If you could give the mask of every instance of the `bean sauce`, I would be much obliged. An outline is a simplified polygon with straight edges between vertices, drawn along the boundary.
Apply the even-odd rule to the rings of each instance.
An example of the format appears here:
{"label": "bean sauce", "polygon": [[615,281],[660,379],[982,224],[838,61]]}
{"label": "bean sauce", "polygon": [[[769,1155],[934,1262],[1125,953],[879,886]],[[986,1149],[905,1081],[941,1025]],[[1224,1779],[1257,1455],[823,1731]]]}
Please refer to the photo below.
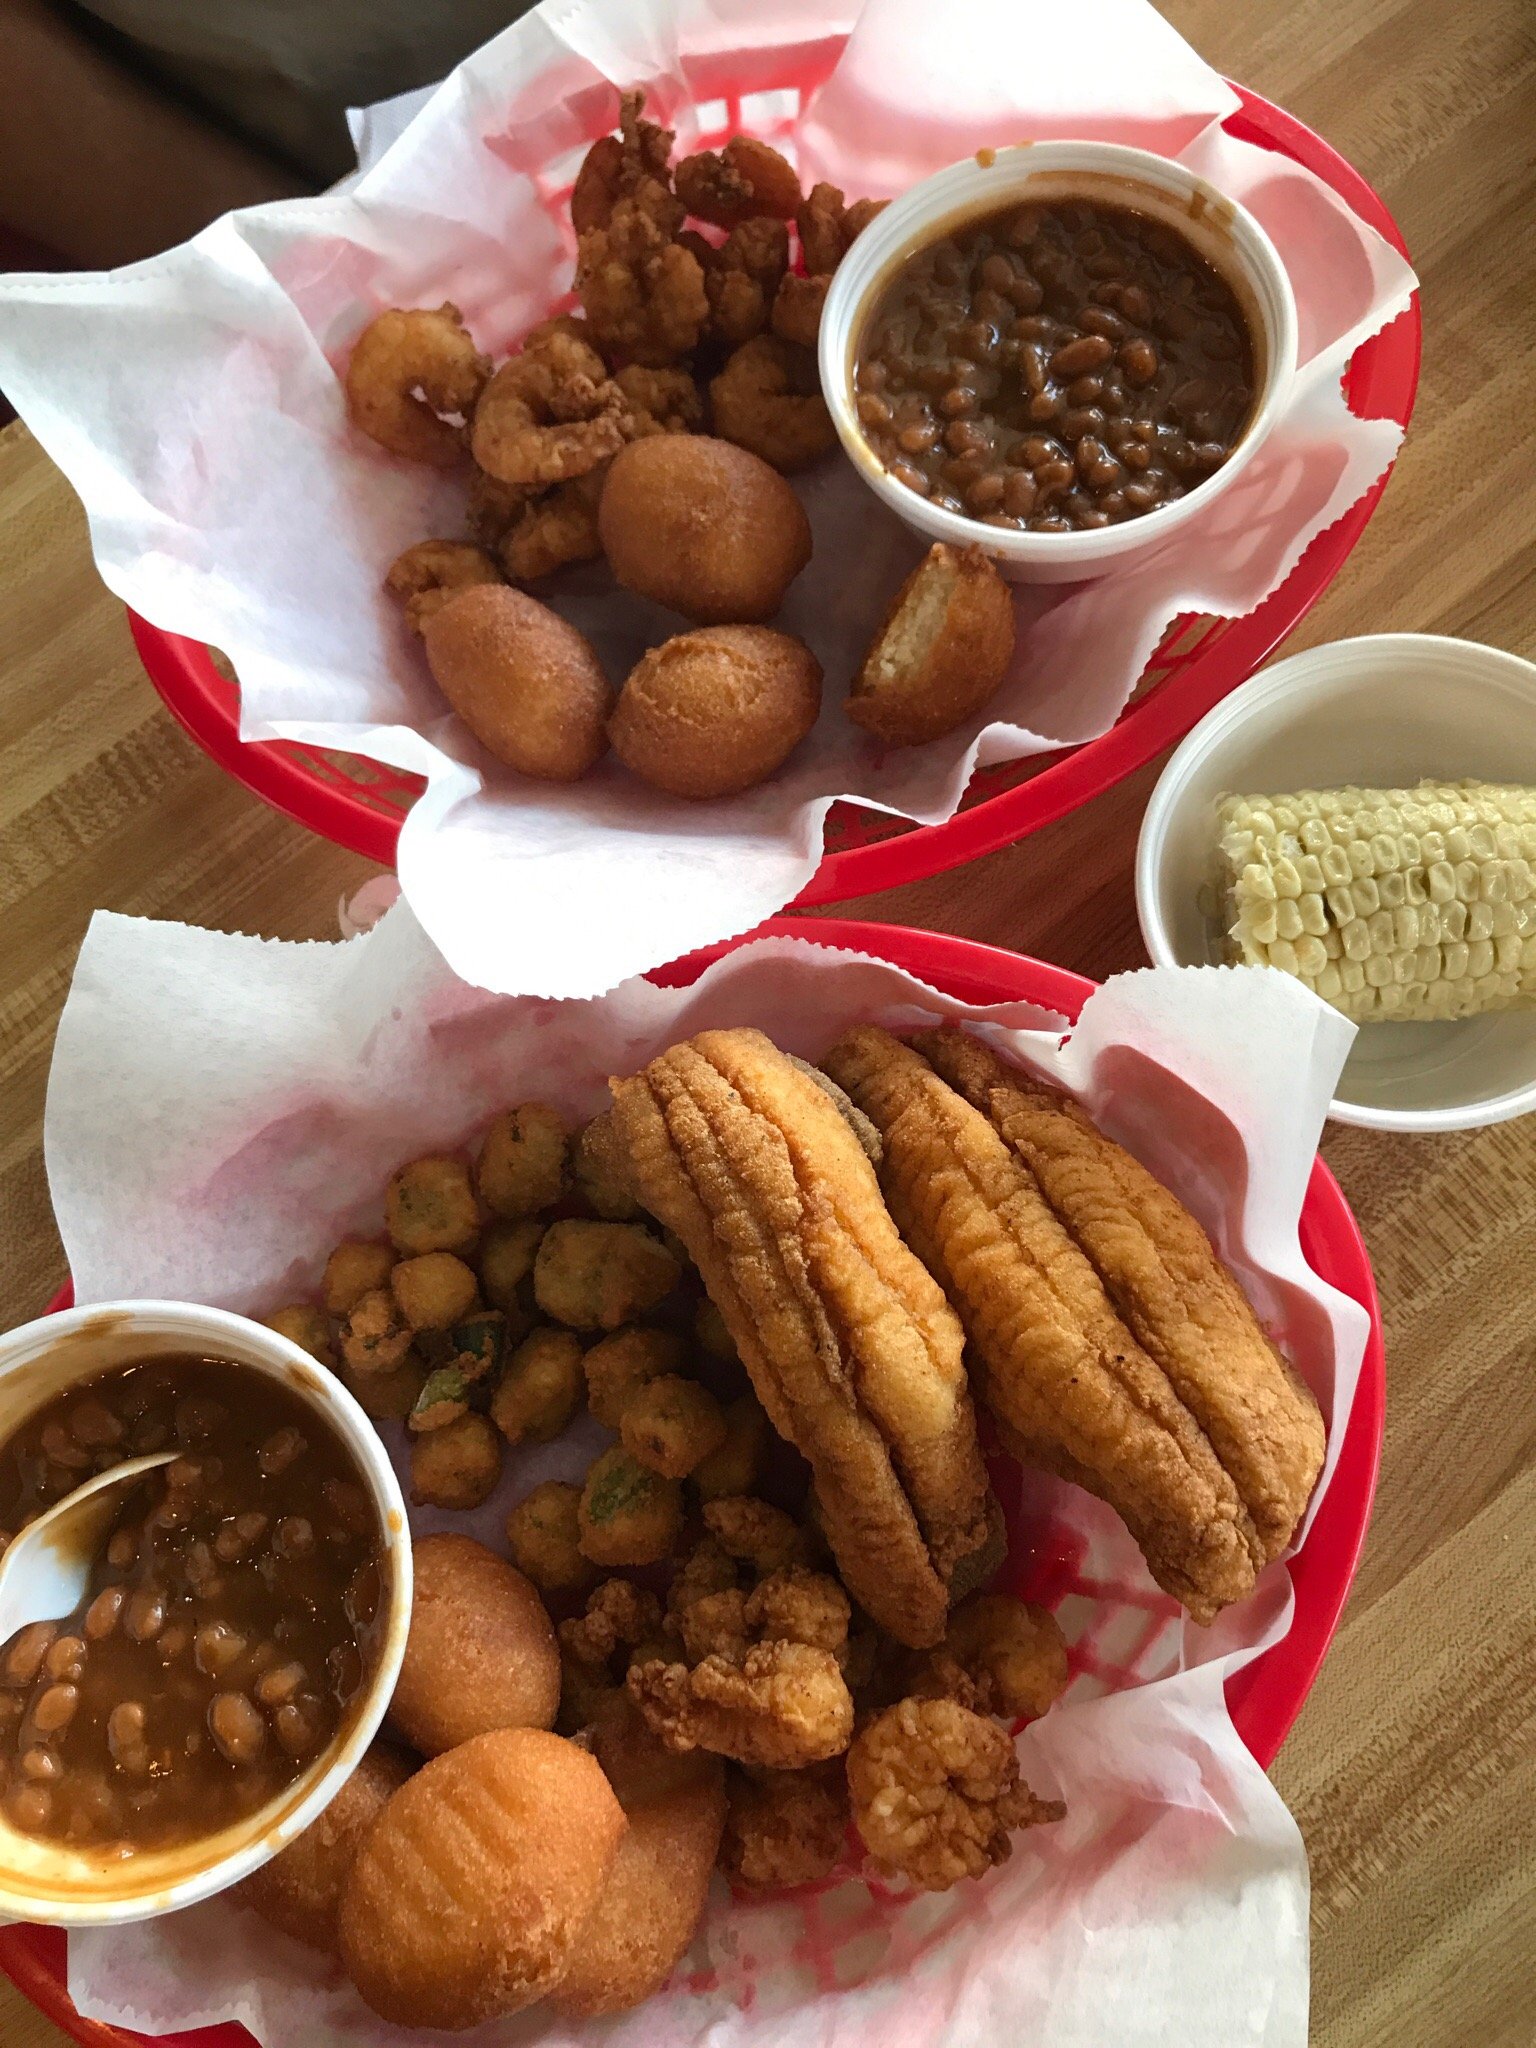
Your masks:
{"label": "bean sauce", "polygon": [[856,407],[867,442],[901,484],[951,511],[1000,527],[1050,532],[1092,529],[1145,515],[1191,491],[1228,460],[1253,409],[1254,371],[1250,332],[1232,289],[1180,233],[1129,208],[1087,202],[1025,205],[976,220],[911,255],[877,303],[860,341],[855,380]]}
{"label": "bean sauce", "polygon": [[130,1489],[76,1614],[27,1626],[0,1647],[0,1805],[16,1829],[121,1858],[206,1836],[258,1809],[300,1775],[340,1729],[377,1661],[384,1608],[382,1531],[353,1459],[336,1432],[284,1385],[225,1361],[168,1355],[74,1388],[38,1412],[0,1451],[0,1533],[7,1539],[93,1473],[153,1450],[176,1448],[179,1457]]}

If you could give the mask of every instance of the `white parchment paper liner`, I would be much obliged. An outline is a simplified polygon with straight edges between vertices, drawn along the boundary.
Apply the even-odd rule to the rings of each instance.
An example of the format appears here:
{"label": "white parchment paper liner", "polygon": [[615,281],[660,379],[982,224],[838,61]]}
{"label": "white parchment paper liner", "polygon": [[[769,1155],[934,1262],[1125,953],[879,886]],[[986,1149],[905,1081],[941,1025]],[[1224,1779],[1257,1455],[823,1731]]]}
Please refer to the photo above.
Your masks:
{"label": "white parchment paper liner", "polygon": [[[227,216],[180,249],[113,274],[0,278],[0,383],[84,499],[102,577],[155,624],[222,646],[242,676],[242,735],[306,740],[424,774],[430,785],[405,822],[397,859],[406,897],[460,976],[491,989],[585,996],[760,920],[794,898],[819,864],[826,811],[842,796],[924,823],[952,815],[975,768],[1086,740],[1109,729],[1173,615],[1250,611],[1391,462],[1400,428],[1350,415],[1339,382],[1354,347],[1408,305],[1409,267],[1308,171],[1220,129],[1236,97],[1142,0],[1080,0],[1069,8],[974,0],[546,0],[427,95],[390,103],[356,119],[364,171],[345,191]],[[838,456],[800,482],[818,546],[780,621],[809,640],[827,669],[823,719],[777,779],[731,801],[694,806],[647,790],[610,761],[579,786],[538,785],[498,766],[449,717],[380,577],[397,552],[424,535],[462,531],[465,480],[391,459],[347,427],[337,373],[362,325],[382,306],[456,301],[484,347],[504,351],[569,288],[572,246],[553,193],[615,112],[610,82],[643,85],[688,146],[696,97],[723,122],[722,79],[747,96],[740,119],[794,149],[806,178],[830,173],[852,193],[890,193],[982,144],[1055,134],[1103,137],[1179,154],[1253,211],[1285,257],[1300,308],[1302,369],[1291,408],[1241,482],[1151,561],[1088,585],[1021,591],[1016,671],[974,725],[921,749],[884,752],[841,715],[847,681],[916,544]],[[679,621],[614,593],[596,565],[563,584],[558,604],[593,636],[615,678]],[[822,82],[798,121],[791,86]]]}
{"label": "white parchment paper liner", "polygon": [[[730,955],[684,991],[632,982],[594,1003],[491,997],[456,980],[402,904],[369,934],[341,945],[286,945],[98,914],[86,939],[59,1032],[47,1110],[47,1169],[80,1300],[161,1293],[260,1312],[313,1283],[329,1246],[345,1231],[378,1229],[383,1181],[404,1156],[462,1142],[505,1103],[541,1095],[575,1116],[600,1106],[605,1079],[703,1026],[750,1022],[812,1058],[858,1018],[904,1027],[937,1015],[972,1017],[1015,1054],[1068,1086],[1193,1207],[1318,1395],[1331,1426],[1326,1488],[1355,1393],[1367,1317],[1305,1267],[1295,1229],[1314,1150],[1352,1028],[1288,977],[1251,970],[1150,970],[1106,983],[1063,1046],[1059,1020],[1021,1004],[975,1011],[879,962],[796,940],[758,940]],[[1097,1594],[1066,1599],[1062,1623],[1140,1683],[1108,1696],[1087,1675],[1020,1743],[1030,1782],[1069,1801],[1067,1821],[1023,1836],[1007,1866],[934,1899],[851,1880],[809,1897],[736,1904],[719,1885],[695,1947],[668,1992],[631,2015],[579,2029],[535,2012],[468,2037],[487,2048],[600,2041],[630,2048],[907,2048],[1089,2048],[1178,2039],[1192,2048],[1305,2048],[1307,2003],[1307,1870],[1299,1833],[1228,1720],[1221,1678],[1289,1627],[1290,1577],[1280,1564],[1216,1632],[1190,1628],[1155,1590],[1116,1520],[1084,1494],[1029,1477],[1021,1517],[1071,1531]],[[288,1942],[227,1900],[145,1926],[70,1938],[70,1990],[84,2014],[153,2032],[240,2018],[268,2048],[404,2042],[368,2015],[333,1965]],[[501,1495],[468,1525],[496,1543],[508,1504],[546,1476],[579,1474],[605,1433],[586,1421],[571,1440],[510,1463]]]}

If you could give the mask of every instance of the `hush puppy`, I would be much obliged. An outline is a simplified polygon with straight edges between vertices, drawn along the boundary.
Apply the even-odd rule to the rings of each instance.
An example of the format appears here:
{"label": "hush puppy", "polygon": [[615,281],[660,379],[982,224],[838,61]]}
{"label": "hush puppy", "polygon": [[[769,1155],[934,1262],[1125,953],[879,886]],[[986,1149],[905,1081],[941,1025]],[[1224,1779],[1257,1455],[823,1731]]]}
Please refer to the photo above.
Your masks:
{"label": "hush puppy", "polygon": [[572,781],[588,773],[605,750],[604,724],[612,701],[612,691],[588,640],[575,628],[524,592],[500,585],[478,585],[460,593],[427,620],[423,640],[434,679],[452,707],[492,755],[522,773],[544,780]]}
{"label": "hush puppy", "polygon": [[812,539],[808,518],[793,490],[771,466],[741,447],[705,436],[658,436],[632,442],[613,460],[597,515],[604,551],[618,581],[631,590],[702,625],[766,622],[778,611],[789,585],[811,559]]}
{"label": "hush puppy", "polygon": [[539,1308],[554,1320],[576,1330],[614,1330],[635,1317],[653,1310],[675,1287],[682,1273],[678,1259],[655,1236],[639,1225],[564,1218],[551,1225],[541,1241],[534,1265],[534,1292]]}
{"label": "hush puppy", "polygon": [[848,717],[891,746],[921,745],[952,730],[972,717],[1000,685],[1013,659],[1017,631],[1009,586],[977,545],[956,549],[939,542],[904,582],[866,654],[846,704]]}
{"label": "hush puppy", "polygon": [[720,798],[753,788],[775,772],[813,728],[821,705],[822,665],[801,640],[759,625],[711,627],[680,635],[647,652],[626,679],[609,723],[609,737],[620,760],[640,778],[673,795],[696,799]]}
{"label": "hush puppy", "polygon": [[450,1533],[424,1537],[414,1544],[414,1600],[402,1667],[390,1711],[393,1722],[420,1753],[432,1757],[491,1729],[514,1727],[550,1728],[559,1705],[560,1665],[555,1630],[532,1583],[510,1564],[470,1537]]}
{"label": "hush puppy", "polygon": [[366,1834],[393,1795],[413,1773],[417,1763],[407,1753],[386,1742],[374,1742],[321,1815],[273,1859],[235,1889],[234,1894],[289,1937],[322,1951],[335,1949],[337,1921],[343,1887]]}
{"label": "hush puppy", "polygon": [[461,2030],[519,2010],[555,1989],[569,1973],[627,1826],[623,1810],[595,1757],[561,1737],[530,1728],[503,1728],[478,1736],[426,1765],[392,1798],[365,1841],[345,1886],[340,1917],[341,1955],[354,1984],[372,2010],[396,2025]]}

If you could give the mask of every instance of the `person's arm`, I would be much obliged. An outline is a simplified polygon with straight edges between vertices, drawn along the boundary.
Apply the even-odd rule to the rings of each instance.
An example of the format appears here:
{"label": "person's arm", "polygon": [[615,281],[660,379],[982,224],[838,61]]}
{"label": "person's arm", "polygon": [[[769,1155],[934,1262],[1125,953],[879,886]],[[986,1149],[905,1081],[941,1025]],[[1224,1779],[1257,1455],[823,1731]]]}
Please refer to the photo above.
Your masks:
{"label": "person's arm", "polygon": [[42,0],[0,0],[0,223],[86,267],[110,267],[161,251],[187,237],[228,209],[307,190],[295,174],[185,109],[97,48]]}

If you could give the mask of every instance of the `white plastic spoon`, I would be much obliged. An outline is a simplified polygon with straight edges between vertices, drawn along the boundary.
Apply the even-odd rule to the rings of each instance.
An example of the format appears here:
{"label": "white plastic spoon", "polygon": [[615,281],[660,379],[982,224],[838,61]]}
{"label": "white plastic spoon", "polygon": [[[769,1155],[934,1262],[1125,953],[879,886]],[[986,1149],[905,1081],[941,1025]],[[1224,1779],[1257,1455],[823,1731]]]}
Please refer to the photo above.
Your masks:
{"label": "white plastic spoon", "polygon": [[173,1450],[135,1458],[93,1476],[20,1531],[0,1558],[0,1644],[30,1622],[60,1619],[74,1612],[83,1598],[102,1543],[120,1507],[122,1491],[145,1474],[173,1462],[179,1453]]}

